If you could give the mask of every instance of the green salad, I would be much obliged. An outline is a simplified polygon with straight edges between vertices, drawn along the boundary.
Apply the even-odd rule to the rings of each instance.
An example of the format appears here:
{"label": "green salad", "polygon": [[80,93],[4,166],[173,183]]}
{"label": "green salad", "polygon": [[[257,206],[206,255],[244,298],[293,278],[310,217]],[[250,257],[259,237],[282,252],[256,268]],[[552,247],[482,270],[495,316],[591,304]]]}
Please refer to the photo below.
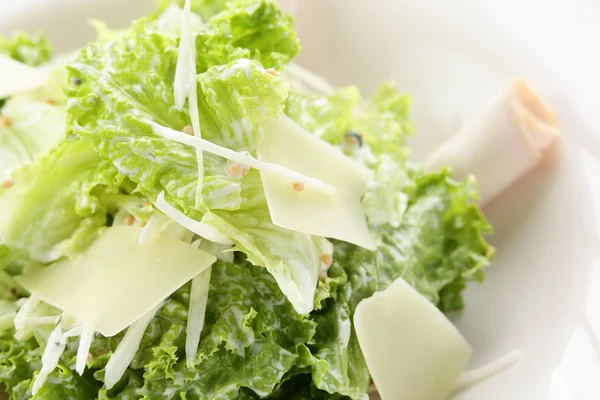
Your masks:
{"label": "green salad", "polygon": [[17,35],[0,39],[0,56],[23,64],[24,71],[45,73],[42,85],[3,98],[0,120],[0,379],[10,399],[184,399],[367,399],[370,375],[351,321],[358,303],[402,278],[445,313],[463,309],[462,293],[468,281],[480,281],[494,251],[482,237],[491,231],[477,204],[477,185],[473,179],[453,181],[447,168],[431,174],[409,161],[405,140],[412,132],[409,97],[387,82],[368,100],[354,87],[335,88],[292,63],[300,48],[291,17],[270,0],[195,0],[175,2],[163,1],[152,15],[133,22],[128,29],[116,31],[94,21],[99,37],[72,56],[53,61],[48,41],[42,36]]}

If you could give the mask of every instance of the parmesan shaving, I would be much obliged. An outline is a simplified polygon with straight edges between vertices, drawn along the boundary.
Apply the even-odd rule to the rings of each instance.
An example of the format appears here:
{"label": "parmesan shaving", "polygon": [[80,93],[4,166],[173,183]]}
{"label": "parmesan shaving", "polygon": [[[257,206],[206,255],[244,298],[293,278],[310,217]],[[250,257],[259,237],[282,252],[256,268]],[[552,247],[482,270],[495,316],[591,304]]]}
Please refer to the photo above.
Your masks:
{"label": "parmesan shaving", "polygon": [[[75,317],[82,325],[108,337],[116,335],[157,305],[179,288],[217,261],[215,257],[177,239],[164,235],[142,244],[138,244],[141,228],[133,227],[112,227],[107,229],[86,251],[74,259],[65,259],[53,264],[51,268],[44,268],[21,275],[15,278],[24,288],[41,300]],[[148,275],[153,279],[145,279]]]}
{"label": "parmesan shaving", "polygon": [[196,358],[200,341],[200,336],[204,325],[206,309],[208,298],[212,267],[210,267],[193,279],[191,284],[189,310],[186,331],[186,360],[188,365],[191,366]]}
{"label": "parmesan shaving", "polygon": [[[175,75],[174,88],[175,108],[182,111],[186,98],[188,99],[189,112],[190,116],[194,135],[199,138],[201,137],[201,129],[199,115],[197,94],[196,71],[196,55],[195,40],[196,36],[192,30],[191,4],[191,0],[186,0],[181,17],[181,27],[179,51]],[[204,174],[202,149],[196,147],[196,155],[198,170],[198,174],[197,187],[195,201],[195,206],[198,207],[202,204],[201,196]]]}
{"label": "parmesan shaving", "polygon": [[64,329],[67,328],[69,318],[67,318],[65,314],[63,314],[60,321],[52,332],[49,337],[41,359],[42,365],[41,369],[36,377],[32,387],[32,393],[35,397],[36,394],[46,381],[50,373],[52,373],[58,364],[60,358],[66,347],[68,335],[66,335],[73,331],[70,331],[65,334]]}
{"label": "parmesan shaving", "polygon": [[107,389],[111,389],[121,378],[129,366],[138,349],[146,329],[157,312],[162,305],[162,303],[152,309],[139,319],[130,325],[125,335],[122,339],[106,365],[105,370],[104,382]]}
{"label": "parmesan shaving", "polygon": [[387,289],[361,301],[358,305],[354,317],[354,325],[356,334],[370,373],[382,399],[439,400],[447,399],[471,355],[472,351],[469,345],[457,329],[444,315],[441,311],[400,277],[390,285]]}
{"label": "parmesan shaving", "polygon": [[462,391],[494,376],[512,366],[523,359],[523,354],[517,349],[516,349],[503,356],[479,368],[462,373],[454,389],[454,393],[458,393]]}
{"label": "parmesan shaving", "polygon": [[167,202],[164,197],[164,192],[160,192],[158,196],[155,205],[159,210],[182,226],[186,228],[200,236],[216,243],[227,245],[232,245],[233,243],[231,240],[211,225],[208,225],[195,220],[185,215]]}
{"label": "parmesan shaving", "polygon": [[76,372],[80,375],[82,375],[85,369],[87,359],[91,345],[94,335],[94,330],[90,328],[83,327],[80,337],[79,342],[79,346],[77,351],[76,360]]}

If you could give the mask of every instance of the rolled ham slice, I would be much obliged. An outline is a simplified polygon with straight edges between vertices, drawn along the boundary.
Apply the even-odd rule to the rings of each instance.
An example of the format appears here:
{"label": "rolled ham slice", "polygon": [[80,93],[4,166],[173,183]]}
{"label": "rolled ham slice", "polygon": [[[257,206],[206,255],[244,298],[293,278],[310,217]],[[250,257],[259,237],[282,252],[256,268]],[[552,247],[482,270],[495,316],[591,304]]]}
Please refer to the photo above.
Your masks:
{"label": "rolled ham slice", "polygon": [[434,151],[426,160],[425,167],[427,171],[434,171],[446,166],[452,167],[454,178],[463,179],[471,174],[478,178],[481,204],[485,204],[539,164],[547,151],[559,137],[559,129],[553,112],[523,79],[517,79],[509,85],[491,105],[463,127],[458,133]]}

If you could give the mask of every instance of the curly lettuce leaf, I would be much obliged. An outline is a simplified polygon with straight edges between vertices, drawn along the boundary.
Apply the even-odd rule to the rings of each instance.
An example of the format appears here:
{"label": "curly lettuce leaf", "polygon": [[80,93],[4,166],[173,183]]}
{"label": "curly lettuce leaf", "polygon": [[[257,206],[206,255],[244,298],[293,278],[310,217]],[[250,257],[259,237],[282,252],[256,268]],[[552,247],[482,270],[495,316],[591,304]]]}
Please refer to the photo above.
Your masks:
{"label": "curly lettuce leaf", "polygon": [[2,109],[2,114],[1,118],[4,123],[0,124],[0,170],[5,172],[24,164],[32,162],[37,155],[44,153],[57,144],[64,137],[66,126],[66,114],[63,106],[57,104],[55,100],[46,99],[42,100],[32,99],[35,94],[23,94],[11,97]]}
{"label": "curly lettuce leaf", "polygon": [[408,153],[404,145],[405,138],[413,133],[413,126],[410,120],[410,99],[408,95],[399,93],[393,83],[384,83],[370,100],[366,101],[362,99],[356,88],[352,87],[341,88],[328,95],[317,95],[309,93],[297,88],[292,91],[287,101],[285,113],[292,119],[309,131],[334,145],[341,145],[344,138],[344,134],[349,131],[357,132],[361,137],[362,150],[357,151],[358,155],[362,152],[370,153],[359,158],[367,158],[369,166],[377,161],[377,156],[388,153],[394,159],[404,159]]}
{"label": "curly lettuce leaf", "polygon": [[296,90],[292,91],[287,99],[285,106],[285,113],[292,119],[308,131],[328,142],[334,144],[340,144],[346,132],[352,129],[352,120],[355,109],[360,100],[360,94],[357,88],[353,87],[342,88],[327,96],[322,96],[309,94]]}
{"label": "curly lettuce leaf", "polygon": [[0,188],[0,242],[8,247],[25,252],[32,259],[45,263],[53,261],[65,255],[73,254],[87,247],[95,238],[99,229],[106,224],[106,209],[95,195],[96,191],[117,192],[123,178],[111,164],[100,158],[87,141],[76,140],[63,143],[32,162],[12,172],[12,186]]}
{"label": "curly lettuce leaf", "polygon": [[[197,206],[195,201],[198,173],[195,149],[154,135],[149,121],[178,130],[183,130],[192,123],[186,109],[178,112],[173,106],[173,80],[178,54],[176,39],[157,33],[153,21],[136,22],[128,34],[114,42],[89,45],[69,67],[73,84],[68,89],[70,127],[74,133],[91,141],[102,157],[112,162],[120,172],[138,185],[137,189],[153,201],[163,191],[168,202],[192,218],[214,226],[233,239],[237,250],[245,252],[253,263],[266,267],[277,279],[285,293],[300,312],[312,311],[323,240],[276,227],[271,221],[259,174],[252,170],[245,176],[229,175],[229,161],[207,153],[203,159],[202,202]],[[261,122],[264,118],[280,116],[289,88],[283,77],[267,72],[263,67],[265,60],[281,60],[294,54],[297,44],[290,22],[272,2],[261,1],[246,7],[231,9],[213,18],[203,34],[208,36],[207,42],[198,41],[198,54],[203,63],[198,69],[198,103],[203,138],[234,150],[253,152],[262,136]],[[255,58],[236,58],[239,54]]]}
{"label": "curly lettuce leaf", "polygon": [[32,35],[18,32],[9,37],[0,35],[0,53],[10,57],[18,61],[31,66],[38,66],[50,60],[52,56],[52,52],[50,44],[46,36],[40,34]]}
{"label": "curly lettuce leaf", "polygon": [[58,368],[49,376],[46,382],[36,395],[32,397],[30,388],[35,374],[41,367],[42,348],[35,338],[24,340],[16,340],[13,329],[0,333],[0,379],[10,397],[16,399],[60,400],[65,399],[82,399],[95,398],[97,388],[94,383],[78,375],[63,364],[59,364]]}
{"label": "curly lettuce leaf", "polygon": [[435,174],[425,174],[419,169],[412,167],[406,172],[415,185],[408,194],[408,206],[398,229],[388,224],[373,228],[378,237],[378,249],[374,254],[338,242],[335,247],[334,261],[343,265],[349,276],[349,284],[341,290],[353,309],[361,299],[371,296],[376,291],[383,290],[397,278],[402,277],[423,295],[445,312],[459,310],[463,307],[461,293],[467,280],[481,281],[483,277],[482,269],[488,265],[494,251],[482,237],[492,230],[476,204],[477,195],[476,184],[472,178],[458,183],[451,178],[449,169]]}

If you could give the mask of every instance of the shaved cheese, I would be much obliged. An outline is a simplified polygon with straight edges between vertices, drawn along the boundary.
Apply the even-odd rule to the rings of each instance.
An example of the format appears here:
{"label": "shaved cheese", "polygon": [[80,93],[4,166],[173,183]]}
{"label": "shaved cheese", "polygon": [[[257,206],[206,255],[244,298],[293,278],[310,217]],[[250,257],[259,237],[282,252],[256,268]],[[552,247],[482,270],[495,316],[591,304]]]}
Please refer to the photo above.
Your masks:
{"label": "shaved cheese", "polygon": [[426,160],[425,166],[428,171],[435,171],[447,166],[451,167],[454,177],[461,180],[472,174],[478,179],[478,183],[481,203],[485,204],[539,164],[548,150],[558,139],[560,134],[556,119],[552,111],[530,87],[524,80],[517,80],[508,86],[492,104],[468,123],[454,136],[434,151]]}
{"label": "shaved cheese", "polygon": [[[196,72],[196,60],[195,35],[192,30],[191,4],[191,0],[186,0],[184,6],[181,16],[181,28],[178,58],[176,68],[174,86],[175,109],[182,110],[186,99],[188,99],[190,116],[194,135],[199,138],[201,137],[201,130],[199,116],[197,93]],[[198,207],[202,204],[201,195],[204,176],[203,157],[201,148],[196,148],[196,156],[198,168],[198,176],[195,202],[195,206]]]}
{"label": "shaved cheese", "polygon": [[[191,243],[194,235],[194,233],[165,215],[158,213],[153,213],[144,227],[140,235],[139,243],[143,243],[151,240],[162,234],[164,234],[187,243]],[[211,255],[213,253],[206,251]]]}
{"label": "shaved cheese", "polygon": [[167,202],[164,197],[164,192],[160,192],[155,203],[156,208],[175,221],[182,226],[202,237],[217,243],[228,245],[232,245],[233,243],[230,239],[215,228],[213,226],[199,222],[185,215]]}
{"label": "shaved cheese", "polygon": [[279,165],[320,180],[336,189],[336,195],[326,196],[302,184],[303,180],[294,185],[267,170],[260,171],[269,209],[273,223],[281,227],[314,235],[342,240],[372,250],[376,248],[374,239],[369,231],[361,202],[368,183],[368,171],[345,156],[332,146],[306,131],[286,116],[265,120],[263,124],[264,138],[258,146],[257,153],[260,160]]}
{"label": "shaved cheese", "polygon": [[182,111],[187,97],[189,93],[189,86],[195,82],[196,77],[195,50],[194,35],[191,30],[190,11],[191,4],[190,0],[186,0],[181,17],[181,21],[180,42],[178,50],[178,56],[175,73],[174,88],[174,93],[175,109]]}
{"label": "shaved cheese", "polygon": [[446,400],[451,392],[461,372],[469,361],[472,351],[469,345],[456,328],[437,308],[402,279],[398,279],[384,291],[360,302],[354,316],[355,329],[361,349],[374,382],[383,400]]}
{"label": "shaved cheese", "polygon": [[168,236],[164,235],[142,244],[137,243],[142,228],[130,227],[113,227],[108,229],[76,260],[61,260],[53,265],[15,278],[23,287],[40,299],[74,316],[86,326],[108,337],[117,334],[158,304],[180,287],[214,263],[216,258],[196,248]]}
{"label": "shaved cheese", "polygon": [[186,361],[190,367],[196,358],[200,341],[200,336],[204,325],[206,309],[208,298],[212,266],[204,271],[192,280],[187,326],[186,329]]}
{"label": "shaved cheese", "polygon": [[107,389],[111,389],[121,378],[129,366],[138,349],[146,329],[158,310],[162,305],[162,303],[153,308],[135,322],[129,326],[125,335],[121,340],[115,351],[112,355],[105,367],[104,383]]}
{"label": "shaved cheese", "polygon": [[[176,4],[170,4],[157,19],[158,31],[162,34],[166,36],[176,37],[180,35],[181,31],[182,14],[183,12],[181,8]],[[203,22],[199,15],[192,13],[190,14],[191,26],[193,28],[198,28],[202,26]]]}
{"label": "shaved cheese", "polygon": [[205,151],[249,167],[257,169],[261,171],[266,171],[285,179],[291,184],[295,182],[301,182],[308,186],[314,187],[314,189],[330,195],[336,193],[336,189],[331,185],[324,183],[320,180],[309,177],[287,168],[276,164],[257,160],[249,154],[235,151],[215,144],[209,141],[199,138],[162,126],[151,121],[145,121],[152,127],[153,133],[159,136],[184,144],[201,149]]}
{"label": "shaved cheese", "polygon": [[46,381],[50,373],[52,373],[58,364],[60,358],[66,347],[68,337],[71,337],[74,331],[72,329],[65,334],[65,330],[70,328],[72,324],[72,318],[68,317],[67,315],[63,314],[60,321],[52,332],[48,338],[44,352],[41,359],[42,363],[41,369],[36,377],[32,387],[32,394],[35,395]]}
{"label": "shaved cheese", "polygon": [[17,93],[37,88],[43,85],[46,81],[48,76],[48,72],[42,69],[35,68],[14,60],[7,56],[0,54],[0,71],[3,71],[0,75],[0,99],[10,96]]}
{"label": "shaved cheese", "polygon": [[90,328],[84,327],[80,335],[79,344],[76,357],[76,371],[79,375],[83,375],[85,369],[86,363],[91,345],[94,335],[94,330]]}
{"label": "shaved cheese", "polygon": [[516,349],[488,364],[476,369],[467,371],[462,374],[454,389],[454,393],[457,393],[488,379],[501,372],[523,359],[523,354],[517,349]]}
{"label": "shaved cheese", "polygon": [[213,255],[218,259],[227,262],[232,263],[234,260],[234,254],[232,246],[224,245],[216,243],[206,240],[202,240],[199,245],[199,249]]}
{"label": "shaved cheese", "polygon": [[23,303],[15,316],[14,321],[14,325],[16,330],[20,330],[25,328],[27,320],[33,311],[41,302],[41,300],[37,298],[33,295],[26,299],[24,303]]}

